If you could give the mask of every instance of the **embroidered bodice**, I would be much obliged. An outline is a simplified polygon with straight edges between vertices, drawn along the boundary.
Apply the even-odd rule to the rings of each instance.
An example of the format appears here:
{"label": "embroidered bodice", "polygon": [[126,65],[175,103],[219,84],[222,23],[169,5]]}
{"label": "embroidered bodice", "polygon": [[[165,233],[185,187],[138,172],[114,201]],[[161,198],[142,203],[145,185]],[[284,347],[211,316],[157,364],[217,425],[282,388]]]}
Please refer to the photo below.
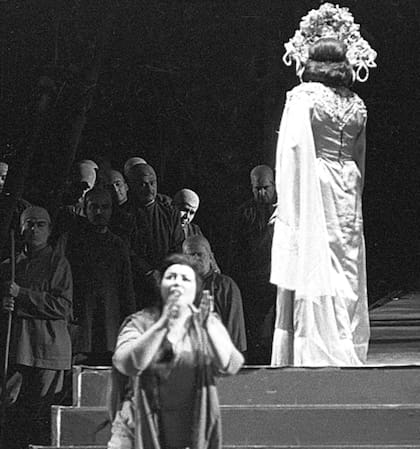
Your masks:
{"label": "embroidered bodice", "polygon": [[366,121],[367,113],[363,100],[355,93],[344,87],[332,88],[317,82],[307,82],[301,84],[290,91],[287,98],[289,102],[300,101],[308,102],[316,152],[317,157],[342,162],[356,159],[357,143]]}

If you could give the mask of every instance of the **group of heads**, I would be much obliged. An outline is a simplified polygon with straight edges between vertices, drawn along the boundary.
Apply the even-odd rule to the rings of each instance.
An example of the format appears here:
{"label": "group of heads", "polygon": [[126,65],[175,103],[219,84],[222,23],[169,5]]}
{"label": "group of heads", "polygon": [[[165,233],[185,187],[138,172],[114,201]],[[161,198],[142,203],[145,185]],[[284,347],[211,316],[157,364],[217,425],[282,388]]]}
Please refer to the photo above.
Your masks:
{"label": "group of heads", "polygon": [[[158,192],[156,172],[143,158],[135,157],[128,160],[124,166],[124,175],[120,172],[116,170],[110,170],[108,178],[108,185],[112,187],[119,205],[124,204],[128,198],[128,191],[130,190],[134,200],[144,205],[150,204],[154,202]],[[181,189],[174,195],[173,202],[174,207],[179,211],[182,226],[189,224],[193,219],[198,209],[200,203],[199,196],[193,191],[189,189]]]}
{"label": "group of heads", "polygon": [[[78,179],[83,187],[83,195],[84,213],[90,223],[101,232],[105,231],[110,221],[112,212],[113,202],[111,191],[105,188],[95,186],[96,174],[98,167],[93,161],[85,160],[77,164],[76,171],[79,175]],[[110,171],[107,184],[113,188],[120,204],[126,202],[129,185],[140,195],[145,203],[152,201],[156,198],[157,190],[157,180],[155,171],[143,158],[130,158],[124,166],[124,173],[129,180],[129,184],[121,173],[115,170]],[[51,231],[51,220],[47,211],[39,207],[30,207],[24,211],[21,217],[21,229],[27,243],[36,246],[46,244]],[[258,203],[266,204],[275,202],[275,189],[273,172],[271,168],[265,165],[258,165],[251,170],[250,179],[254,200]],[[193,236],[185,240],[183,247],[183,252],[194,260],[199,273],[204,276],[211,270],[214,258],[209,242],[202,236]],[[182,226],[191,223],[200,205],[199,196],[193,191],[189,189],[182,189],[174,195],[173,204],[179,212]],[[4,167],[0,163],[0,173]]]}
{"label": "group of heads", "polygon": [[89,160],[84,160],[77,163],[74,167],[72,173],[70,186],[72,202],[81,205],[82,212],[87,218],[89,222],[101,230],[105,229],[111,218],[112,210],[113,206],[118,206],[124,204],[128,198],[129,184],[135,198],[145,203],[153,202],[156,197],[157,191],[157,183],[156,174],[153,168],[143,159],[138,157],[128,159],[124,167],[124,175],[116,170],[110,170],[102,177],[100,182],[97,182],[99,166],[93,161]]}

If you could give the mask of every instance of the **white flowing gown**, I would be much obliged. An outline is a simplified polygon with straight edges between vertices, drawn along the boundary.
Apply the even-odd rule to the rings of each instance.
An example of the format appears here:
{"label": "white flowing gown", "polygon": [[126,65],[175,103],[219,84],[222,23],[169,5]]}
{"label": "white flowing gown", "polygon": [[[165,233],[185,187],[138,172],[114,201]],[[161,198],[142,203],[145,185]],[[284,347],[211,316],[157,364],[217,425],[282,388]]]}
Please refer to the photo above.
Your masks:
{"label": "white flowing gown", "polygon": [[[279,132],[276,160],[276,182],[278,201],[275,217],[272,257],[271,283],[278,285],[278,291],[290,290],[294,292],[293,345],[294,366],[351,366],[363,364],[366,360],[369,336],[364,239],[361,196],[363,188],[365,152],[366,107],[358,96],[347,88],[331,88],[315,81],[301,84],[288,92]],[[274,329],[272,365],[278,365],[282,348],[279,328]],[[278,302],[283,297],[279,293]]]}

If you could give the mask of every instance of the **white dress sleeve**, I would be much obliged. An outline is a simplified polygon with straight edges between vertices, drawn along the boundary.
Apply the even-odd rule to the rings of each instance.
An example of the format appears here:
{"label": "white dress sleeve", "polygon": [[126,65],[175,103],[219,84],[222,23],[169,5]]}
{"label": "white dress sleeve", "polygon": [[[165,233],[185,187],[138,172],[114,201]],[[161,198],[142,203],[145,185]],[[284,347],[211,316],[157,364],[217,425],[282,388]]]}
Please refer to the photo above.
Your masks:
{"label": "white dress sleeve", "polygon": [[278,202],[275,214],[274,232],[272,248],[272,257],[271,282],[279,287],[295,291],[298,297],[318,297],[334,294],[327,232],[321,193],[316,164],[316,155],[310,117],[312,106],[311,93],[299,86],[289,92],[281,121],[278,139],[276,158],[276,183]]}

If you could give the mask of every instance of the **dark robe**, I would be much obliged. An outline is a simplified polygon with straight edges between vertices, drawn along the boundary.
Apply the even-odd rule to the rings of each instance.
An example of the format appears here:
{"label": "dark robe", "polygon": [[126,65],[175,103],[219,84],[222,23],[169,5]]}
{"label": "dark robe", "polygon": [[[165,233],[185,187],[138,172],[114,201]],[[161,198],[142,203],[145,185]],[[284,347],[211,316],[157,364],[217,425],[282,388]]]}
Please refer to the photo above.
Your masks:
{"label": "dark robe", "polygon": [[172,253],[181,252],[184,237],[178,212],[171,206],[157,198],[152,205],[145,207],[136,207],[133,205],[131,210],[135,215],[136,219],[137,231],[136,241],[132,247],[137,256],[146,262],[148,266],[145,267],[145,271],[158,268],[165,257]]}
{"label": "dark robe", "polygon": [[233,343],[239,351],[244,352],[247,350],[247,345],[245,325],[241,292],[236,284],[231,277],[212,271],[204,277],[203,290],[209,290],[214,299],[214,310],[218,313],[221,318],[222,322],[228,331]]}
{"label": "dark robe", "polygon": [[198,225],[194,223],[189,223],[182,227],[184,233],[185,239],[189,237],[197,235],[204,236],[199,226],[200,225]]}
{"label": "dark robe", "polygon": [[247,328],[249,349],[248,354],[248,363],[266,364],[270,362],[271,341],[274,324],[274,307],[276,296],[276,287],[269,282],[271,267],[271,251],[273,232],[273,226],[269,224],[269,220],[274,210],[274,204],[258,204],[252,199],[240,206],[235,218],[231,235],[229,271],[238,283],[243,295],[244,309]]}
{"label": "dark robe", "polygon": [[127,246],[131,248],[132,242],[135,242],[137,230],[136,225],[136,221],[135,216],[128,211],[121,207],[115,206],[113,209],[109,226],[110,231],[121,238]]}
{"label": "dark robe", "polygon": [[159,295],[158,288],[158,280],[156,276],[157,271],[165,257],[172,253],[181,252],[184,237],[178,212],[170,205],[166,201],[161,201],[158,195],[153,204],[147,207],[137,206],[134,202],[130,202],[126,209],[135,216],[136,222],[136,228],[135,239],[131,243],[131,256],[137,302],[138,308],[142,308],[152,304]]}
{"label": "dark robe", "polygon": [[95,232],[91,225],[80,226],[78,233],[73,232],[68,234],[65,246],[65,251],[72,267],[74,283],[74,302],[73,353],[102,353],[114,350],[119,327],[125,317],[133,313],[136,309],[129,252],[128,248],[120,238],[109,231],[102,234]]}

